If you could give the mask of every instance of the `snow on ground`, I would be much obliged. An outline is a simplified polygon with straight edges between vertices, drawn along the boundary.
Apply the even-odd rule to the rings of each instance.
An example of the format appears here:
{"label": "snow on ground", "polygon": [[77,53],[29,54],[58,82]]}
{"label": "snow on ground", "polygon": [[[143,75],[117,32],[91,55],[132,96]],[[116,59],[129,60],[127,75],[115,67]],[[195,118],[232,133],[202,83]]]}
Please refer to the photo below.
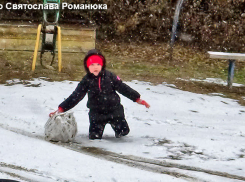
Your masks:
{"label": "snow on ground", "polygon": [[[88,140],[88,134],[89,120],[86,105],[87,97],[72,109],[78,125],[78,132],[75,141],[83,146],[99,148],[126,156],[132,156],[186,166],[235,175],[245,178],[245,107],[238,104],[236,100],[224,98],[216,94],[212,95],[197,94],[176,89],[164,84],[155,86],[145,82],[134,81],[126,83],[141,94],[141,98],[145,100],[151,105],[150,110],[122,96],[121,99],[125,109],[125,114],[131,130],[128,136],[118,139],[114,137],[114,133],[110,126],[106,126],[102,140]],[[112,162],[68,149],[45,141],[41,139],[44,134],[44,127],[50,112],[56,110],[59,104],[72,93],[78,83],[73,81],[49,82],[41,78],[33,81],[24,81],[14,80],[5,85],[0,85],[0,178],[11,179],[41,181],[136,181],[185,181],[186,179],[143,170]],[[236,181],[235,179],[212,175],[206,173],[189,170],[181,173],[192,176],[204,181]],[[27,137],[31,135],[39,137]],[[181,168],[175,170],[181,172]]]}
{"label": "snow on ground", "polygon": [[[227,81],[222,80],[224,79],[218,78],[213,78],[197,79],[192,78],[190,79],[185,79],[179,78],[177,79],[187,81],[202,82],[215,84],[224,85],[222,86],[227,86]],[[243,84],[233,83],[232,82],[232,86],[235,87],[241,87],[245,86]]]}

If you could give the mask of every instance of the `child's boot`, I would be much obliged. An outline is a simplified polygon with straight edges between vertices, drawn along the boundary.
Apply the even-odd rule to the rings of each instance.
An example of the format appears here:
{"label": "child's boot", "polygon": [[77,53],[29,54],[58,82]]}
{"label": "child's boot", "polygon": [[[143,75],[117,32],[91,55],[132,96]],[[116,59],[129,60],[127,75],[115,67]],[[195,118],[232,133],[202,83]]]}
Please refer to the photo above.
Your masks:
{"label": "child's boot", "polygon": [[98,139],[102,139],[102,135],[94,132],[93,132],[89,134],[89,139],[93,139],[91,140]]}

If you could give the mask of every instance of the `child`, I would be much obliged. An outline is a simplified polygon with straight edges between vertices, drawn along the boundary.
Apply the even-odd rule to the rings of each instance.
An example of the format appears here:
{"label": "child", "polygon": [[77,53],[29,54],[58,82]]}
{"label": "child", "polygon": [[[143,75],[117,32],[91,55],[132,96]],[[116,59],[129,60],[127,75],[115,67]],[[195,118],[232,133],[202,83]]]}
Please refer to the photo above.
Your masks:
{"label": "child", "polygon": [[84,67],[87,73],[83,78],[74,91],[67,99],[60,104],[57,111],[50,113],[50,117],[56,113],[65,112],[69,110],[79,103],[84,97],[88,92],[88,98],[87,107],[90,109],[89,114],[90,125],[89,130],[89,139],[101,139],[103,134],[104,128],[107,123],[109,123],[115,132],[115,137],[119,138],[128,134],[130,130],[127,122],[124,115],[124,109],[120,102],[120,98],[116,91],[120,93],[133,101],[146,106],[148,109],[150,106],[148,103],[140,99],[140,94],[127,85],[121,81],[119,77],[109,71],[105,69],[106,65],[106,59],[98,50],[94,49],[88,52],[84,59]]}

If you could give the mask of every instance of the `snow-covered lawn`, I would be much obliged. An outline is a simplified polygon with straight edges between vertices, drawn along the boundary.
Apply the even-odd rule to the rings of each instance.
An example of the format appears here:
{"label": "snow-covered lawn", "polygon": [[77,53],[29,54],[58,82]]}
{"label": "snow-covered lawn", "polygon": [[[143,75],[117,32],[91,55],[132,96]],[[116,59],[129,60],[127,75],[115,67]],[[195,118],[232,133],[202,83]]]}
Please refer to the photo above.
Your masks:
{"label": "snow-covered lawn", "polygon": [[[131,130],[128,136],[121,138],[115,138],[113,130],[107,124],[102,140],[88,140],[88,133],[89,124],[88,111],[86,107],[86,98],[79,103],[73,110],[78,126],[78,133],[75,140],[78,146],[102,149],[125,157],[136,159],[140,158],[145,166],[150,165],[147,161],[160,162],[174,166],[165,169],[194,178],[193,181],[240,181],[245,181],[245,107],[238,104],[236,100],[221,97],[217,94],[203,95],[184,91],[162,84],[155,86],[145,82],[133,81],[126,83],[139,92],[142,98],[150,104],[152,108],[148,109],[121,96],[122,103],[125,109],[125,114]],[[61,102],[72,93],[78,83],[73,81],[49,82],[41,78],[33,81],[9,81],[9,86],[0,84],[0,179],[15,179],[21,181],[74,181],[110,181],[114,182],[125,181],[187,181],[191,179],[183,177],[146,169],[113,162],[102,157],[95,157],[85,152],[75,151],[61,145],[53,144],[43,140],[45,123],[48,119],[48,114],[56,109]]]}

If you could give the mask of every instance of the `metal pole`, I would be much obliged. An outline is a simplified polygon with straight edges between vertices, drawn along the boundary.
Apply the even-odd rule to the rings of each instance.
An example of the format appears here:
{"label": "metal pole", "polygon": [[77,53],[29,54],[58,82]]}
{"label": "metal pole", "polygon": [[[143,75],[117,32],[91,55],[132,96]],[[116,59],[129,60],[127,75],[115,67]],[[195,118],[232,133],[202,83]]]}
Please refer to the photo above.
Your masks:
{"label": "metal pole", "polygon": [[235,61],[236,60],[229,60],[228,76],[228,81],[227,79],[228,84],[228,88],[231,89],[232,88],[232,84],[234,76]]}
{"label": "metal pole", "polygon": [[37,57],[38,50],[40,37],[41,31],[41,26],[43,25],[39,24],[37,32],[37,37],[35,47],[33,59],[32,67],[32,71],[36,70],[35,69],[35,68]]}
{"label": "metal pole", "polygon": [[57,27],[58,33],[57,31],[58,35],[58,66],[59,72],[61,72],[62,66],[62,61],[61,46],[61,29],[58,25]]}

